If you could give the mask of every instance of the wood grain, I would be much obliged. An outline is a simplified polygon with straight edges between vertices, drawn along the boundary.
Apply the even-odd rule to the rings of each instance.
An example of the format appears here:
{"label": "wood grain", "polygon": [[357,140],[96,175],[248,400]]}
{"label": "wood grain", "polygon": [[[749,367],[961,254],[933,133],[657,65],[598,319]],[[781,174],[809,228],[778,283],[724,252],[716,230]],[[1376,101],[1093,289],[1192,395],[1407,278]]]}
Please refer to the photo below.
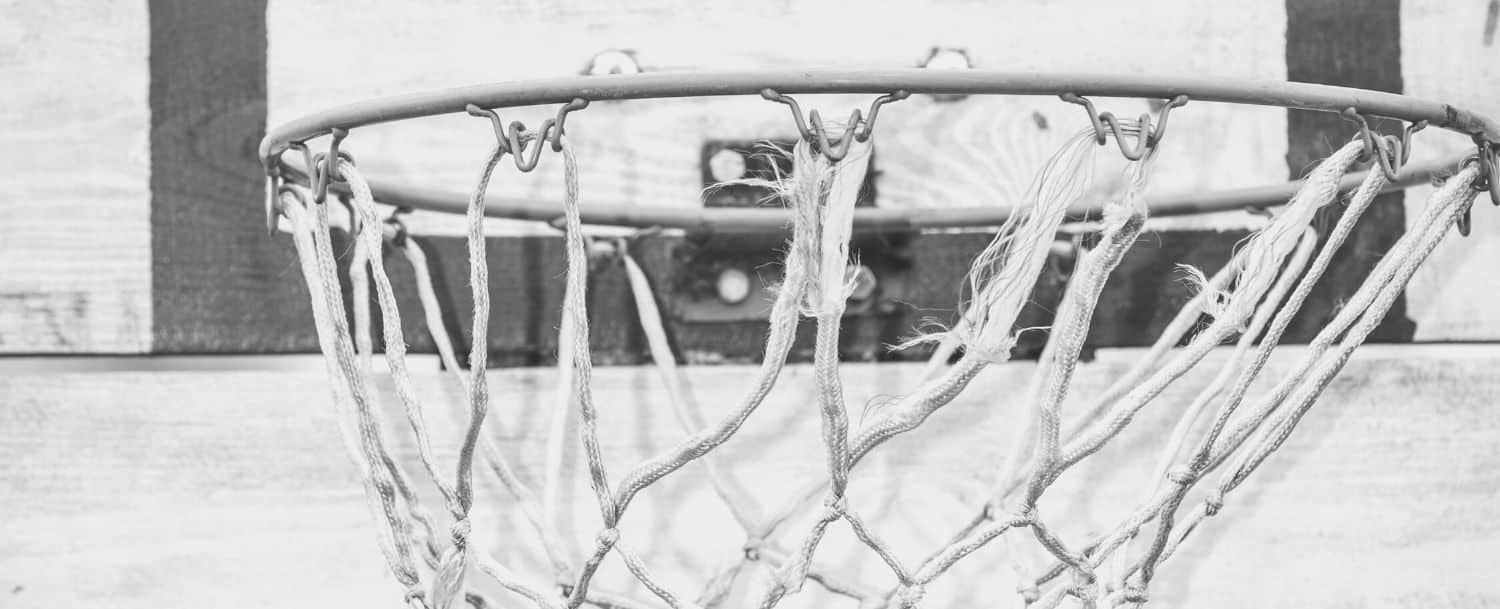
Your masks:
{"label": "wood grain", "polygon": [[[1085,0],[1054,2],[918,1],[861,10],[852,17],[847,3],[825,0],[748,5],[672,0],[616,8],[592,1],[568,5],[464,0],[413,13],[392,2],[375,2],[350,12],[334,1],[269,6],[269,113],[272,124],[339,103],[418,90],[578,73],[595,53],[614,47],[635,49],[641,63],[652,70],[761,69],[827,67],[912,66],[935,45],[966,48],[977,65],[996,69],[1199,73],[1262,79],[1284,79],[1283,39],[1285,16],[1278,3],[1241,3],[1206,12],[1188,0],[1133,5]],[[878,128],[880,206],[899,207],[1011,204],[1022,194],[1042,161],[1066,138],[1088,124],[1081,109],[1052,98],[976,98],[945,104],[921,96],[884,109]],[[708,139],[784,138],[794,132],[785,107],[754,98],[600,103],[570,118],[570,138],[578,148],[584,203],[698,205],[700,200],[699,151]],[[1196,103],[1173,116],[1173,133],[1164,144],[1154,183],[1162,192],[1254,185],[1283,179],[1285,113],[1275,109]],[[457,115],[359,130],[347,143],[372,175],[467,190],[490,143],[488,129],[471,117]],[[562,163],[548,154],[540,169],[526,176],[502,171],[491,188],[496,195],[558,198]],[[813,96],[803,101],[834,117],[870,103],[862,96]],[[418,215],[413,230],[458,232],[453,219]],[[1101,100],[1102,107],[1130,117],[1148,108],[1143,100]],[[537,108],[505,113],[533,125],[553,109]],[[1118,155],[1102,148],[1101,165],[1113,163]],[[504,230],[537,230],[501,225]]]}
{"label": "wood grain", "polygon": [[0,163],[4,168],[0,187],[0,353],[139,353],[150,348],[151,316],[150,188],[148,78],[147,59],[149,35],[145,6],[139,2],[37,3],[0,1],[0,82],[6,83],[4,101],[0,103]]}
{"label": "wood grain", "polygon": [[[153,364],[125,361],[126,371],[75,373],[45,370],[1,375],[0,490],[0,591],[6,607],[310,606],[397,606],[401,592],[381,566],[370,519],[335,431],[321,363],[301,357],[302,369],[147,371]],[[1152,597],[1161,606],[1267,607],[1477,607],[1500,602],[1491,566],[1500,560],[1500,446],[1492,441],[1500,426],[1486,409],[1500,397],[1500,351],[1492,347],[1376,347],[1362,350],[1291,439],[1163,573]],[[1031,364],[1009,364],[991,370],[921,430],[871,454],[850,495],[903,556],[919,553],[939,541],[978,503],[1014,416],[1006,396],[1027,380]],[[674,586],[702,580],[707,570],[738,554],[742,537],[708,490],[699,468],[691,468],[644,493],[623,524],[624,537]],[[731,469],[765,505],[821,474],[817,417],[805,407],[812,390],[811,369],[793,365],[767,403],[721,453]],[[1113,519],[1140,498],[1153,454],[1181,397],[1206,379],[1191,375],[1084,471],[1063,479],[1043,509],[1071,540]],[[594,380],[612,475],[680,437],[651,369],[615,367],[598,369]],[[508,370],[491,374],[494,410],[490,431],[528,480],[537,480],[552,377],[548,370]],[[930,590],[931,607],[1015,602],[998,549],[986,549]],[[506,499],[485,479],[475,524],[499,556],[543,582],[533,539],[505,514]],[[851,407],[907,389],[921,367],[902,364],[845,365],[843,377]],[[747,368],[723,366],[688,369],[690,385],[705,413],[721,413],[746,386]],[[837,527],[818,565],[872,585],[890,582],[879,563]],[[563,528],[581,552],[599,524],[572,444]],[[445,464],[454,457],[451,378],[423,374],[418,380]],[[1080,369],[1075,390],[1084,395],[1100,390],[1137,356],[1129,351],[1107,351]],[[1289,347],[1272,359],[1272,378],[1298,365],[1299,349]],[[600,584],[626,590],[622,565],[608,562]],[[828,598],[809,590],[790,607],[824,606]],[[387,385],[383,400],[391,417],[397,413]]]}
{"label": "wood grain", "polygon": [[[1487,10],[1485,3],[1444,2],[1440,0],[1407,0],[1402,3],[1400,45],[1403,50],[1403,76],[1408,94],[1440,100],[1493,116],[1500,115],[1500,96],[1496,96],[1494,84],[1500,80],[1500,45],[1486,37]],[[1494,262],[1500,255],[1500,216],[1483,195],[1475,202],[1471,237],[1461,238],[1455,234],[1435,250],[1428,263],[1417,272],[1406,295],[1417,341],[1484,341],[1500,339],[1500,315],[1494,308]],[[1436,159],[1475,150],[1472,141],[1454,134],[1428,132],[1416,136],[1412,159]],[[1408,217],[1414,217],[1433,189],[1425,186],[1412,189],[1407,196]]]}
{"label": "wood grain", "polygon": [[264,181],[254,153],[265,124],[265,1],[153,0],[150,4],[152,36],[151,83],[153,153],[151,171],[152,351],[157,353],[266,352],[306,349],[305,324],[287,313],[310,317],[303,288],[297,284],[295,256],[279,242],[265,236],[263,215]]}
{"label": "wood grain", "polygon": [[[1289,80],[1347,86],[1402,93],[1402,47],[1392,42],[1401,36],[1400,0],[1287,0],[1287,30],[1286,57]],[[1314,334],[1333,318],[1341,304],[1356,292],[1371,269],[1405,231],[1404,193],[1396,192],[1378,196],[1358,222],[1291,327],[1303,333]],[[1339,115],[1288,109],[1288,169],[1291,178],[1299,178],[1358,133],[1354,124]],[[1369,339],[1373,342],[1410,342],[1414,325],[1407,319],[1405,299],[1398,299]],[[1316,227],[1333,227],[1345,206],[1340,202],[1322,209],[1313,222]],[[1394,121],[1376,121],[1373,126],[1398,134],[1403,126]]]}

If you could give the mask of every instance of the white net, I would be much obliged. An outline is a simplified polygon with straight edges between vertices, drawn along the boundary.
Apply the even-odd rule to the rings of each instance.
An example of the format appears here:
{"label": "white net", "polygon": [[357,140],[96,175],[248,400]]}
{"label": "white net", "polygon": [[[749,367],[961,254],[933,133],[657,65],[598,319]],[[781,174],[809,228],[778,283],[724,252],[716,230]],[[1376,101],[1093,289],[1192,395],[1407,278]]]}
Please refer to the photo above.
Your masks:
{"label": "white net", "polygon": [[[876,487],[865,458],[890,440],[925,425],[993,364],[1008,359],[1021,309],[1030,296],[1058,230],[1093,178],[1094,130],[1070,138],[1042,169],[1017,212],[971,265],[969,295],[951,329],[915,340],[941,343],[925,379],[906,393],[850,408],[838,359],[855,197],[869,164],[864,144],[835,164],[801,144],[793,151],[795,171],[774,185],[791,205],[791,227],[762,361],[742,399],[706,422],[673,358],[649,283],[624,241],[595,242],[585,235],[579,212],[578,163],[563,138],[566,283],[560,338],[558,399],[549,417],[542,480],[523,480],[515,461],[484,429],[491,399],[485,370],[490,309],[482,213],[487,186],[505,151],[498,146],[486,160],[469,206],[468,263],[474,310],[467,372],[462,371],[442,324],[422,249],[415,241],[386,235],[369,187],[353,163],[338,161],[359,221],[352,267],[354,328],[347,321],[326,208],[289,187],[280,194],[308,288],[346,442],[377,518],[381,549],[410,606],[446,609],[461,601],[477,606],[599,607],[773,607],[798,596],[807,582],[860,608],[918,606],[938,580],[986,546],[1000,546],[962,585],[983,588],[993,570],[1015,571],[1019,594],[1029,606],[1143,604],[1160,568],[1283,442],[1349,357],[1384,317],[1416,269],[1471,205],[1478,169],[1466,166],[1434,192],[1418,218],[1301,354],[1299,363],[1278,378],[1263,379],[1271,353],[1363,213],[1387,183],[1382,171],[1369,171],[1325,235],[1313,230],[1315,214],[1342,201],[1338,181],[1369,152],[1358,137],[1320,163],[1294,198],[1211,279],[1191,271],[1199,291],[1176,315],[1155,344],[1107,389],[1080,396],[1073,380],[1102,289],[1144,230],[1152,155],[1124,167],[1123,191],[1104,204],[1095,247],[1080,256],[1037,366],[1023,387],[984,399],[1005,413],[1008,437],[989,438],[999,457],[973,464],[986,478],[961,527],[951,516],[927,515],[928,528],[952,529],[914,554],[903,532],[885,530],[850,483],[857,473]],[[609,463],[600,442],[614,429],[601,421],[593,391],[586,293],[590,254],[620,258],[670,407],[685,434],[675,445],[636,464]],[[801,397],[816,408],[824,451],[822,475],[805,478],[774,477],[778,492],[794,488],[780,507],[762,505],[777,492],[741,482],[715,451],[748,424],[779,379],[803,317],[817,325],[810,394]],[[699,572],[694,588],[681,587],[684,573],[654,573],[655,531],[621,526],[640,494],[694,463],[702,464],[711,492],[726,506],[746,539],[742,554]],[[1100,454],[1152,405],[1178,419],[1170,438],[1155,443],[1152,483],[1135,487],[1136,503],[1107,528],[1071,531],[1046,501],[1067,473]],[[427,326],[463,397],[454,404],[466,422],[453,471],[439,465],[408,365],[399,308],[381,249],[391,245],[412,264]],[[543,549],[530,564],[503,564],[473,527],[475,467],[509,496],[497,509],[517,514]],[[597,515],[593,545],[580,549],[558,527],[566,434],[578,432]],[[816,559],[834,525],[843,525],[890,573],[869,582]],[[379,306],[386,367],[407,422],[404,430],[386,426],[374,389],[368,289]],[[613,556],[640,586],[611,588],[596,575]],[[393,456],[391,433],[411,436],[418,466]],[[1192,371],[1212,380],[1186,398],[1168,390]],[[435,489],[447,512],[441,519],[423,509],[421,497]],[[1069,500],[1086,502],[1097,483],[1084,481]],[[1121,131],[1139,136],[1140,125],[1126,121]],[[1209,357],[1225,343],[1234,343],[1227,355]]]}

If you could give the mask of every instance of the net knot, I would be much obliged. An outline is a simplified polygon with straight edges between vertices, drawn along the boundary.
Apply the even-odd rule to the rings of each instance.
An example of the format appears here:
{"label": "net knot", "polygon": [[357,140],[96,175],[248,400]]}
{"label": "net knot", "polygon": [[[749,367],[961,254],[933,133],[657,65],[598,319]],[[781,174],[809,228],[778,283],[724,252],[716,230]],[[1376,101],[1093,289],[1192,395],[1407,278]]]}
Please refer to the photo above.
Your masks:
{"label": "net knot", "polygon": [[1124,603],[1137,604],[1144,604],[1148,602],[1149,596],[1144,585],[1136,584],[1126,585],[1119,599]]}
{"label": "net knot", "polygon": [[474,593],[465,593],[465,600],[469,605],[475,609],[489,609],[490,603],[483,597]]}
{"label": "net knot", "polygon": [[1084,607],[1093,607],[1096,596],[1096,590],[1092,584],[1076,584],[1068,590],[1068,595],[1075,597]]}
{"label": "net knot", "polygon": [[600,531],[596,538],[596,542],[599,548],[606,550],[613,547],[619,540],[620,534],[617,528],[610,527]]}
{"label": "net knot", "polygon": [[1016,590],[1022,597],[1025,604],[1029,605],[1038,601],[1040,597],[1040,591],[1036,581],[1029,581],[1019,585]]}
{"label": "net knot", "polygon": [[1081,604],[1086,607],[1092,607],[1097,593],[1096,587],[1097,579],[1093,571],[1087,567],[1081,564],[1072,568],[1074,585],[1068,590],[1068,594],[1078,599]]}
{"label": "net knot", "polygon": [[846,501],[843,496],[829,498],[824,504],[824,515],[823,520],[828,521],[833,521],[843,516],[846,511]]}
{"label": "net knot", "polygon": [[925,585],[921,584],[911,584],[901,588],[897,597],[898,602],[897,607],[904,609],[913,609],[918,606],[925,595]]}
{"label": "net knot", "polygon": [[412,568],[404,566],[395,567],[395,576],[399,583],[408,587],[408,589],[413,589],[419,586],[420,582],[417,574]]}
{"label": "net knot", "polygon": [[1188,466],[1184,465],[1172,468],[1168,473],[1167,477],[1171,482],[1179,486],[1186,486],[1191,484],[1196,480],[1197,476],[1196,470]]}
{"label": "net knot", "polygon": [[409,585],[404,597],[403,602],[410,606],[426,609],[426,592],[421,588],[419,583],[413,583]]}
{"label": "net knot", "polygon": [[448,549],[444,554],[434,573],[428,605],[431,609],[450,609],[458,597],[462,596],[466,562],[466,553],[465,546],[456,537],[454,546]]}
{"label": "net knot", "polygon": [[758,536],[749,538],[743,546],[744,555],[746,560],[753,562],[759,561],[761,557],[760,551],[765,539]]}
{"label": "net knot", "polygon": [[451,535],[454,545],[459,548],[466,548],[467,540],[472,530],[471,522],[466,518],[455,521],[450,530]]}
{"label": "net knot", "polygon": [[1039,515],[1034,505],[1029,505],[1024,507],[1016,513],[1013,521],[1018,526],[1030,526],[1038,521]]}
{"label": "net knot", "polygon": [[1222,508],[1224,504],[1224,498],[1222,493],[1218,491],[1214,491],[1207,496],[1204,500],[1204,507],[1206,516],[1215,516]]}
{"label": "net knot", "polygon": [[1011,359],[1010,351],[1013,341],[1008,341],[999,348],[987,348],[978,344],[977,341],[966,341],[963,346],[965,354],[972,356],[989,364],[1003,364],[1009,362]]}

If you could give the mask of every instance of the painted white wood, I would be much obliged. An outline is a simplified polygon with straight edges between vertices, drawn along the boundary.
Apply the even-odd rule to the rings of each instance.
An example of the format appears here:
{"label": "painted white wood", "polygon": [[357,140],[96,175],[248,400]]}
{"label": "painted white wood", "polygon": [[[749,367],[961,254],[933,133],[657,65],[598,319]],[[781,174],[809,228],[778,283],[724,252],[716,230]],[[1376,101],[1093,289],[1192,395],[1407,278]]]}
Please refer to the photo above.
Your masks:
{"label": "painted white wood", "polygon": [[[1487,2],[1446,2],[1442,0],[1405,0],[1402,4],[1401,25],[1402,69],[1407,94],[1443,101],[1491,116],[1500,116],[1500,95],[1496,94],[1500,73],[1500,42],[1485,42]],[[1415,276],[1406,294],[1409,314],[1416,323],[1416,339],[1425,341],[1446,340],[1476,341],[1500,339],[1500,310],[1496,310],[1495,261],[1500,258],[1500,216],[1484,194],[1474,203],[1472,235],[1466,240],[1455,235],[1441,245]],[[1470,139],[1447,133],[1430,133],[1417,136],[1412,160],[1441,158],[1475,150]],[[1426,186],[1410,190],[1406,200],[1408,218],[1415,216],[1433,189]]]}
{"label": "painted white wood", "polygon": [[148,27],[146,3],[110,0],[82,3],[42,3],[3,0],[0,9],[0,82],[6,83],[0,101],[0,228],[0,353],[129,353],[149,350],[151,331],[151,296]]}
{"label": "painted white wood", "polygon": [[[141,371],[47,372],[0,374],[0,490],[0,597],[5,607],[150,608],[169,606],[398,606],[401,591],[382,567],[371,519],[336,431],[323,372],[315,361],[297,360],[298,369]],[[1153,600],[1164,607],[1476,607],[1500,602],[1493,566],[1500,562],[1500,448],[1493,440],[1500,427],[1490,408],[1500,396],[1500,351],[1493,347],[1373,347],[1361,351],[1288,441],[1162,573]],[[1033,365],[1019,362],[992,369],[922,429],[881,448],[856,473],[851,499],[903,556],[918,554],[947,537],[979,502],[1015,415],[1009,397],[1025,383]],[[622,524],[623,537],[670,584],[684,590],[737,553],[743,538],[708,489],[701,467],[692,467],[646,491]],[[820,478],[823,463],[809,367],[792,366],[764,406],[722,451],[725,466],[759,497],[785,498],[804,482]],[[1178,399],[1207,380],[1194,375],[1136,421],[1117,446],[1062,481],[1041,509],[1072,541],[1114,519],[1137,501]],[[594,382],[611,476],[681,437],[652,369],[600,368]],[[539,478],[552,371],[526,369],[494,372],[492,434],[530,482]],[[999,546],[982,551],[930,589],[928,607],[1015,604]],[[534,582],[548,582],[532,536],[503,511],[508,500],[483,478],[475,520],[479,538]],[[910,387],[920,365],[846,365],[842,372],[851,408]],[[876,558],[856,547],[843,525],[834,527],[817,567],[873,585],[892,582]],[[563,528],[579,553],[590,544],[599,520],[572,441]],[[689,383],[706,413],[721,413],[746,387],[748,368],[689,367]],[[418,378],[444,463],[452,463],[457,436],[446,377],[426,373]],[[1109,350],[1079,369],[1075,390],[1086,396],[1101,389],[1139,353]],[[613,559],[605,564],[599,584],[643,597]],[[1279,350],[1268,372],[1273,377],[1297,365],[1300,349]],[[788,607],[841,606],[811,587]],[[382,399],[392,418],[398,409],[387,385]]]}
{"label": "painted white wood", "polygon": [[[463,0],[412,11],[399,2],[371,2],[354,11],[338,2],[271,2],[269,14],[269,115],[273,124],[332,105],[390,94],[482,82],[577,74],[595,53],[614,47],[634,49],[648,70],[678,70],[912,66],[935,45],[966,48],[978,66],[995,69],[1190,73],[1259,79],[1285,79],[1285,15],[1281,3],[1232,3],[1206,10],[1191,0],[1138,3],[1068,0],[1060,2],[929,1],[857,5],[829,0],[755,4],[670,0],[615,5],[597,2],[548,3]],[[1068,136],[1087,125],[1083,109],[1052,98],[990,98],[948,103],[918,97],[889,107],[881,115],[877,137],[880,205],[896,207],[1012,204],[1019,198],[1044,159]],[[570,135],[579,152],[584,202],[697,206],[700,200],[699,154],[704,141],[717,138],[756,139],[791,136],[792,120],[784,106],[754,98],[603,103],[570,117]],[[1281,110],[1195,103],[1174,114],[1153,183],[1160,193],[1255,185],[1285,179],[1285,113]],[[492,137],[481,119],[456,116],[360,130],[347,142],[369,174],[465,191],[470,188]],[[550,153],[533,176],[501,171],[491,189],[497,195],[559,198],[561,163]],[[870,103],[865,96],[820,96],[805,100],[833,118]],[[451,217],[414,217],[414,231],[461,232]],[[1140,100],[1101,100],[1101,108],[1132,117],[1148,107]],[[507,113],[535,125],[550,108]],[[1117,163],[1112,148],[1099,157]]]}

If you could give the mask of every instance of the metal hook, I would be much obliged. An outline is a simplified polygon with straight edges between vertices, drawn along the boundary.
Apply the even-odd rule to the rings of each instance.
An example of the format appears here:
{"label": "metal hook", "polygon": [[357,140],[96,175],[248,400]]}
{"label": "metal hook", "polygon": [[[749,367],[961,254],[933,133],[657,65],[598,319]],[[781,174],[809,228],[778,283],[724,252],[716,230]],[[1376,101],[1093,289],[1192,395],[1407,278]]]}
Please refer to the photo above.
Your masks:
{"label": "metal hook", "polygon": [[321,204],[325,202],[330,184],[340,178],[336,162],[328,162],[332,158],[340,158],[353,162],[353,157],[340,151],[341,142],[350,134],[346,129],[334,128],[330,132],[331,139],[327,153],[312,154],[305,142],[297,142],[290,145],[291,149],[299,149],[302,153],[306,164],[310,188],[315,203]]}
{"label": "metal hook", "polygon": [[504,124],[497,112],[491,109],[482,108],[472,103],[466,105],[466,112],[472,116],[486,118],[491,122],[497,144],[503,153],[509,152],[508,142],[505,129]]}
{"label": "metal hook", "polygon": [[1124,130],[1123,124],[1109,111],[1098,114],[1098,119],[1108,126],[1115,135],[1115,139],[1121,153],[1129,161],[1139,161],[1147,155],[1153,146],[1151,142],[1151,134],[1152,124],[1149,114],[1143,113],[1138,119],[1140,133],[1137,137],[1135,147],[1130,149],[1126,143],[1126,138],[1122,137]]}
{"label": "metal hook", "polygon": [[[514,121],[507,127],[496,111],[492,109],[481,108],[474,104],[467,104],[466,111],[471,115],[488,119],[491,124],[498,147],[502,154],[509,154],[513,156],[515,165],[519,171],[528,172],[534,168],[539,160],[541,148],[540,145],[533,149],[529,159],[524,156],[527,143],[537,138],[528,132],[527,128],[518,121]],[[541,135],[544,139],[553,122],[553,118],[543,122]]]}
{"label": "metal hook", "polygon": [[761,91],[763,99],[788,105],[793,114],[796,127],[801,137],[832,162],[840,162],[846,157],[853,141],[865,142],[872,136],[875,121],[881,107],[891,102],[903,100],[910,96],[909,90],[898,90],[878,98],[872,102],[867,119],[857,107],[852,111],[844,132],[830,139],[827,128],[822,121],[819,112],[815,109],[809,112],[805,121],[801,107],[795,99],[769,88]]}
{"label": "metal hook", "polygon": [[279,157],[268,173],[266,188],[267,194],[264,207],[265,226],[268,236],[274,236],[279,224],[280,209],[279,200],[279,192],[283,185],[283,179]]}
{"label": "metal hook", "polygon": [[[544,120],[538,132],[534,135],[530,133],[526,126],[518,121],[511,122],[507,133],[509,146],[516,168],[523,173],[532,171],[538,164],[543,147],[539,141],[546,139],[554,123],[554,119],[550,118]],[[532,141],[538,142],[536,146],[532,147],[528,155],[527,148]]]}
{"label": "metal hook", "polygon": [[907,99],[911,94],[906,90],[897,90],[877,98],[872,103],[869,110],[868,117],[864,122],[864,126],[861,130],[856,132],[856,139],[862,143],[869,140],[873,133],[875,122],[882,107],[887,104]]}
{"label": "metal hook", "polygon": [[1400,160],[1402,167],[1408,162],[1411,149],[1411,141],[1413,134],[1426,128],[1429,123],[1425,120],[1421,120],[1410,124],[1404,129],[1400,138],[1401,154]]}
{"label": "metal hook", "polygon": [[1139,134],[1133,148],[1126,144],[1125,131],[1121,122],[1110,112],[1098,113],[1091,100],[1078,94],[1069,92],[1058,96],[1063,101],[1083,106],[1088,115],[1095,134],[1095,142],[1100,145],[1104,145],[1108,138],[1106,127],[1112,133],[1123,156],[1132,161],[1139,161],[1157,146],[1164,134],[1172,109],[1185,105],[1190,99],[1185,95],[1178,95],[1167,101],[1160,114],[1154,128],[1149,113],[1143,113],[1139,118]]}
{"label": "metal hook", "polygon": [[550,140],[554,152],[561,152],[562,148],[562,143],[561,139],[564,134],[566,119],[571,112],[584,109],[589,106],[590,102],[583,98],[574,98],[574,99],[560,107],[554,121],[554,129],[551,135]]}
{"label": "metal hook", "polygon": [[[1473,137],[1478,153],[1464,162],[1464,166],[1476,164],[1479,174],[1469,186],[1476,192],[1488,192],[1493,205],[1500,206],[1500,146],[1490,142],[1481,135],[1477,134]],[[1457,227],[1460,235],[1467,237],[1470,233],[1471,225],[1472,201],[1458,218]]]}
{"label": "metal hook", "polygon": [[283,168],[282,158],[287,150],[297,150],[302,154],[308,180],[308,188],[313,193],[314,201],[321,204],[325,201],[332,182],[338,179],[337,163],[327,163],[327,158],[336,158],[355,163],[354,158],[349,152],[339,150],[342,142],[349,134],[348,129],[334,128],[330,130],[331,141],[328,152],[314,154],[304,140],[287,144],[287,149],[279,152],[267,173],[267,195],[265,205],[265,221],[268,234],[274,234],[277,228],[280,209],[279,197],[281,192],[286,191],[286,181]]}
{"label": "metal hook", "polygon": [[395,232],[391,239],[392,243],[399,247],[404,247],[409,236],[409,231],[407,226],[400,216],[411,213],[413,208],[406,206],[401,206],[396,208],[384,219],[384,223],[393,227]]}
{"label": "metal hook", "polygon": [[1094,106],[1092,101],[1075,93],[1070,92],[1059,95],[1060,99],[1068,103],[1081,105],[1085,108],[1095,133],[1095,142],[1099,145],[1104,145],[1107,140],[1107,135]]}
{"label": "metal hook", "polygon": [[468,104],[465,109],[470,115],[490,119],[497,143],[503,154],[509,154],[513,156],[516,168],[522,172],[530,172],[537,166],[542,150],[540,143],[528,150],[528,146],[533,142],[548,141],[554,151],[561,151],[564,126],[567,117],[571,112],[585,108],[590,104],[584,98],[575,98],[558,109],[556,117],[545,119],[534,134],[522,122],[514,121],[506,126],[495,110],[482,108],[474,104]]}
{"label": "metal hook", "polygon": [[281,195],[290,194],[298,200],[300,205],[306,206],[306,198],[303,193],[286,183],[279,175],[278,168],[277,185],[271,189],[268,199],[267,216],[267,227],[270,235],[274,235],[277,228],[279,218],[286,213],[281,203]]}
{"label": "metal hook", "polygon": [[1480,174],[1471,186],[1477,191],[1488,191],[1492,204],[1500,207],[1500,145],[1490,142],[1482,136],[1475,135],[1474,140],[1478,149],[1476,155],[1471,161],[1477,163]]}
{"label": "metal hook", "polygon": [[1426,126],[1424,121],[1404,128],[1400,139],[1390,138],[1378,135],[1371,128],[1367,118],[1354,107],[1350,107],[1341,112],[1341,116],[1357,124],[1360,130],[1359,136],[1365,141],[1365,154],[1373,158],[1388,181],[1396,181],[1399,177],[1399,171],[1409,156],[1409,143],[1412,134]]}

